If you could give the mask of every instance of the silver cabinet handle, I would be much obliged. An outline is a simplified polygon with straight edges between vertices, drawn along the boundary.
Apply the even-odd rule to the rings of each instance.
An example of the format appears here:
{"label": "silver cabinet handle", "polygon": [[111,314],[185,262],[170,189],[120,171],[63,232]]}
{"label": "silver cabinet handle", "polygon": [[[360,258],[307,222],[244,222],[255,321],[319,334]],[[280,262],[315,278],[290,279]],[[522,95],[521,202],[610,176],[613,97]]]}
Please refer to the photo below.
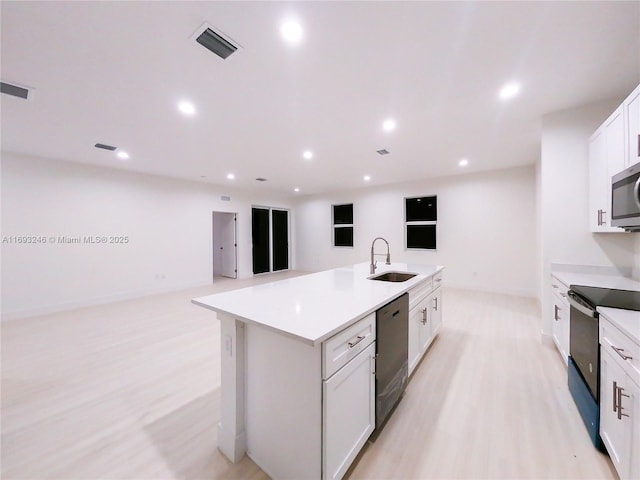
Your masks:
{"label": "silver cabinet handle", "polygon": [[554,305],[554,318],[557,322],[559,319],[558,313],[559,309],[557,305]]}
{"label": "silver cabinet handle", "polygon": [[436,278],[435,281],[439,283],[440,282],[443,280],[440,278]]}
{"label": "silver cabinet handle", "polygon": [[634,357],[630,356],[629,356],[621,352],[625,352],[623,348],[619,348],[612,345],[612,347],[617,354],[624,360],[632,359]]}
{"label": "silver cabinet handle", "polygon": [[427,309],[425,306],[422,310],[423,317],[421,321],[422,324],[425,325],[426,325],[427,321]]}
{"label": "silver cabinet handle", "polygon": [[352,348],[354,347],[363,340],[364,340],[365,336],[358,336],[354,342],[348,342],[348,346],[350,350]]}
{"label": "silver cabinet handle", "polygon": [[554,289],[558,289],[560,287],[558,285],[552,284],[552,286]]}
{"label": "silver cabinet handle", "polygon": [[598,212],[598,226],[601,226],[606,224],[606,220],[604,218],[605,213],[606,215],[606,211],[604,210],[599,209]]}
{"label": "silver cabinet handle", "polygon": [[438,309],[438,297],[435,297],[434,300],[434,310],[437,311]]}
{"label": "silver cabinet handle", "polygon": [[613,388],[613,412],[617,412],[618,407],[617,402],[617,382],[615,381],[612,382]]}
{"label": "silver cabinet handle", "polygon": [[563,298],[567,298],[567,294],[563,293],[560,293],[560,294]]}
{"label": "silver cabinet handle", "polygon": [[617,397],[618,419],[621,420],[623,416],[627,417],[631,416],[622,412],[624,409],[622,405],[622,397],[626,397],[629,398],[629,395],[622,393],[624,389],[625,388],[619,387],[617,387],[618,391]]}
{"label": "silver cabinet handle", "polygon": [[640,177],[635,183],[635,184],[633,192],[634,196],[633,197],[635,201],[637,207],[640,208]]}

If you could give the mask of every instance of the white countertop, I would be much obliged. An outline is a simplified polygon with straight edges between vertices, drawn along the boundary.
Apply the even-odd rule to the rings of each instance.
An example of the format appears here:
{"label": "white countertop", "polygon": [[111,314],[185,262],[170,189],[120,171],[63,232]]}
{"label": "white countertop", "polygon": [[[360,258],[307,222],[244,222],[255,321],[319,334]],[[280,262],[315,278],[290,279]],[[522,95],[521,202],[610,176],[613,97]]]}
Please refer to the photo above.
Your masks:
{"label": "white countertop", "polygon": [[606,307],[597,307],[598,312],[609,320],[636,343],[640,348],[640,311],[625,310]]}
{"label": "white countertop", "polygon": [[193,299],[193,303],[248,323],[256,324],[296,338],[310,344],[318,344],[407,291],[420,282],[442,270],[442,266],[393,263],[389,266],[379,261],[376,274],[391,270],[415,273],[419,275],[407,281],[395,283],[369,280],[369,262],[345,267]]}
{"label": "white countertop", "polygon": [[556,271],[552,270],[551,275],[563,283],[567,287],[574,285],[578,285],[616,289],[640,291],[640,282],[631,278],[620,275],[563,271]]}

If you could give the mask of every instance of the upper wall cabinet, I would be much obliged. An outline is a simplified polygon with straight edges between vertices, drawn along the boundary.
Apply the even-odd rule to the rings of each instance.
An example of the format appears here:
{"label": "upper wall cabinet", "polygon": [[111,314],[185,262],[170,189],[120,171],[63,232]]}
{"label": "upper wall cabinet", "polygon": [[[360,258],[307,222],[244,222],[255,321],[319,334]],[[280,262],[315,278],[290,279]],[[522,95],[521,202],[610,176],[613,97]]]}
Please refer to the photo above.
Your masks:
{"label": "upper wall cabinet", "polygon": [[637,163],[640,159],[640,84],[632,93],[607,119],[590,138],[589,151],[589,223],[591,232],[622,232],[622,228],[610,227],[611,187],[611,177],[630,165]]}
{"label": "upper wall cabinet", "polygon": [[626,119],[627,134],[626,141],[626,166],[630,166],[640,162],[640,84],[623,103],[624,115]]}

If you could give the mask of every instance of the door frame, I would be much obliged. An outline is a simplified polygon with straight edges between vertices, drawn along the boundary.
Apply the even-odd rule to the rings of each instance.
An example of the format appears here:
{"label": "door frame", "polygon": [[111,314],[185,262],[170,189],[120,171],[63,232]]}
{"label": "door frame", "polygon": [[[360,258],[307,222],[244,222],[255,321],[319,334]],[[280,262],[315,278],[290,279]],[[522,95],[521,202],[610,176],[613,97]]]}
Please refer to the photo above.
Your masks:
{"label": "door frame", "polygon": [[216,270],[215,266],[217,257],[220,253],[220,249],[217,248],[216,241],[215,221],[216,215],[233,216],[234,247],[232,250],[233,260],[232,258],[234,272],[234,276],[218,275],[219,276],[236,279],[238,278],[238,239],[237,216],[236,212],[217,211],[213,210],[211,218],[212,224],[212,242],[211,246],[212,256],[211,260],[212,270],[212,281],[214,281],[216,276]]}
{"label": "door frame", "polygon": [[[269,271],[260,273],[253,273],[254,276],[261,275],[271,274],[271,273],[287,271],[291,269],[291,208],[275,207],[253,204],[252,203],[251,209],[257,208],[258,209],[265,209],[269,211],[269,238],[270,242],[269,255]],[[273,266],[273,210],[286,211],[287,213],[287,263],[288,267],[285,269],[274,271]],[[253,264],[252,266],[252,273],[253,271]]]}

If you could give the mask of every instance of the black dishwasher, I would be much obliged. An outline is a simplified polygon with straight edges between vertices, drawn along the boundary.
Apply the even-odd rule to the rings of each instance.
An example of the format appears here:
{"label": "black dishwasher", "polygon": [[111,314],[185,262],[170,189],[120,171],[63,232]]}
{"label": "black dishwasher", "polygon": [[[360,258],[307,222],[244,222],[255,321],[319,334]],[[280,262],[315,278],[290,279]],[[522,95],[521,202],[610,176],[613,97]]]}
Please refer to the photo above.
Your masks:
{"label": "black dishwasher", "polygon": [[408,323],[409,297],[406,293],[376,311],[376,406],[376,429],[380,428],[387,418],[400,398],[406,387],[408,378]]}

